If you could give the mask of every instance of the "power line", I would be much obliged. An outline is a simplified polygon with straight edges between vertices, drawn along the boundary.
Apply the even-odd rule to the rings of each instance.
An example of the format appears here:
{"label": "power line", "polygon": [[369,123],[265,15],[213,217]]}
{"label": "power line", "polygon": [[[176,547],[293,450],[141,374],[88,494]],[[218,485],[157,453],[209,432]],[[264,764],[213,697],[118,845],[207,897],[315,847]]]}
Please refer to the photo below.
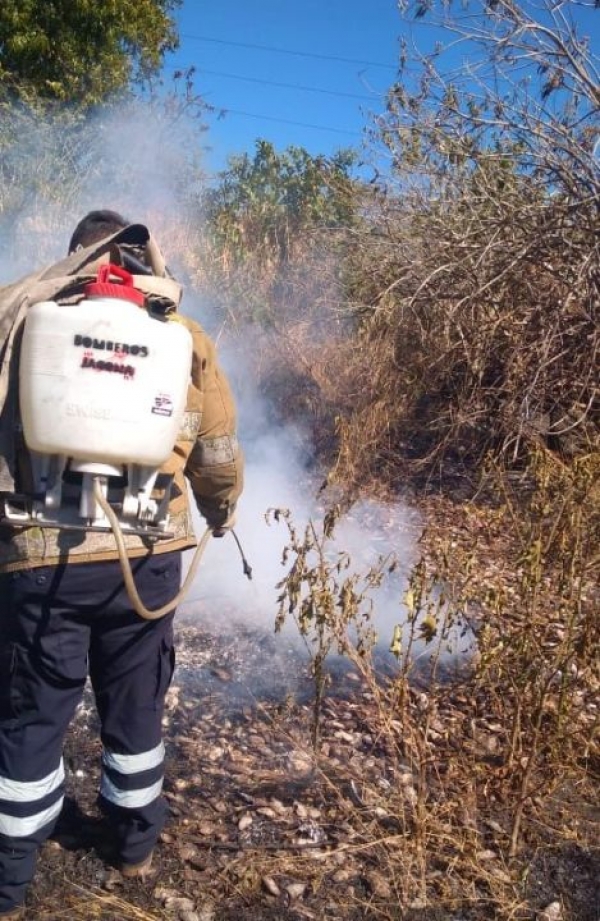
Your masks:
{"label": "power line", "polygon": [[181,65],[177,67],[172,66],[166,69],[186,71],[190,66],[196,70],[199,75],[204,74],[228,78],[270,86],[304,91],[333,96],[373,102],[375,97],[362,94],[356,94],[340,91],[335,91],[322,88],[299,84],[294,84],[267,80],[243,75],[211,70],[193,65]]}
{"label": "power line", "polygon": [[394,70],[398,70],[395,66],[374,61],[348,58],[339,56],[327,55],[272,46],[259,44],[230,41],[202,35],[195,35],[182,33],[180,37],[184,39],[237,47],[271,52],[302,57],[322,60],[333,61],[364,66],[370,66]]}
{"label": "power line", "polygon": [[314,124],[301,122],[293,120],[244,111],[230,108],[223,108],[218,111],[224,115],[233,114],[260,120],[275,122],[316,130],[325,131],[349,136],[362,137],[361,132]]}

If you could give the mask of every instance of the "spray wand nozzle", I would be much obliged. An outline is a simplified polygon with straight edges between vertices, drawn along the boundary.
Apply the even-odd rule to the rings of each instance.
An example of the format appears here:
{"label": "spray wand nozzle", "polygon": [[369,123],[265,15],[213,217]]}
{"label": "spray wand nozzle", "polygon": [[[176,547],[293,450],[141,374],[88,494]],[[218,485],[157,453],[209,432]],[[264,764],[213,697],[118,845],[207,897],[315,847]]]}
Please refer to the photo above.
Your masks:
{"label": "spray wand nozzle", "polygon": [[245,555],[239,539],[235,531],[236,530],[231,529],[231,533],[233,536],[237,545],[242,560],[243,566],[243,572],[246,577],[250,580],[252,580],[252,568],[249,563]]}

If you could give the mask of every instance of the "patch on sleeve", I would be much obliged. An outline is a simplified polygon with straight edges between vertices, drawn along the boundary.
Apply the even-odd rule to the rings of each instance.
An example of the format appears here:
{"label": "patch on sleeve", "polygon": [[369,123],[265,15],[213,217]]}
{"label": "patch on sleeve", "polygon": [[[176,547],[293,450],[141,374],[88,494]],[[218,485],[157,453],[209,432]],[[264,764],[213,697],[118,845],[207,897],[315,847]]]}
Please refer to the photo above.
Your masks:
{"label": "patch on sleeve", "polygon": [[202,414],[199,412],[186,411],[183,416],[178,435],[178,440],[186,442],[192,442],[196,440],[201,424]]}
{"label": "patch on sleeve", "polygon": [[200,439],[197,443],[194,449],[194,459],[201,467],[211,467],[224,465],[234,462],[238,453],[238,442],[235,435],[226,435],[221,437]]}

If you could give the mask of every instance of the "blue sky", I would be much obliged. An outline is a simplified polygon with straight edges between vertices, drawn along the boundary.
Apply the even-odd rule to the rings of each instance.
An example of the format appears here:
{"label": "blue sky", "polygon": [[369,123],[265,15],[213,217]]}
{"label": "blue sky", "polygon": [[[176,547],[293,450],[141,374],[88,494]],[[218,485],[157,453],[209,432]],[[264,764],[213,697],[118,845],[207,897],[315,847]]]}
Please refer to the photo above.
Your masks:
{"label": "blue sky", "polygon": [[395,78],[400,20],[394,0],[226,0],[186,0],[177,15],[181,41],[180,51],[166,60],[165,77],[177,67],[196,65],[195,86],[210,105],[229,112],[222,119],[210,118],[207,141],[214,149],[207,154],[207,165],[215,170],[224,167],[227,155],[251,149],[257,136],[270,139],[279,150],[292,144],[304,147],[312,154],[330,154],[340,147],[361,145],[361,133],[371,111],[381,112],[383,95]]}
{"label": "blue sky", "polygon": [[[398,12],[396,0],[194,0],[185,0],[176,15],[181,45],[177,53],[167,58],[163,75],[168,79],[175,69],[196,66],[195,88],[223,117],[209,116],[206,138],[205,166],[210,173],[225,168],[228,155],[252,150],[258,136],[272,141],[279,150],[291,145],[304,147],[312,154],[330,155],[342,146],[360,147],[372,114],[383,111],[385,93],[396,77],[400,37],[410,37],[407,25]],[[598,52],[600,43],[600,12],[591,6],[581,17],[582,28],[591,38]],[[431,34],[420,25],[413,32],[414,41],[422,49],[431,42]]]}

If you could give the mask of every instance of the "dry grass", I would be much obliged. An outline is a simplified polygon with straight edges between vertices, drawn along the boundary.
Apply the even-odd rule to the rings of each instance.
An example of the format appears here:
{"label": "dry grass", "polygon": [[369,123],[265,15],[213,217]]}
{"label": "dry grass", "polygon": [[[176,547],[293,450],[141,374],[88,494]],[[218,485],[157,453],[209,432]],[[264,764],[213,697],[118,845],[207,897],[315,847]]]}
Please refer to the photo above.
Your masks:
{"label": "dry grass", "polygon": [[55,906],[45,908],[41,907],[36,910],[36,918],[40,921],[59,921],[66,917],[75,921],[107,921],[118,918],[124,921],[159,921],[173,916],[164,912],[155,913],[141,909],[131,902],[103,890],[79,886],[70,880],[68,886],[72,893],[65,894],[64,900],[59,909]]}
{"label": "dry grass", "polygon": [[[537,456],[537,485],[530,497],[527,513],[510,502],[495,510],[472,512],[477,528],[465,541],[429,541],[427,553],[413,571],[404,600],[402,640],[396,647],[400,670],[395,678],[383,679],[364,636],[373,573],[358,581],[327,548],[331,524],[298,535],[290,522],[290,570],[283,584],[281,616],[293,616],[312,647],[317,723],[326,697],[323,661],[331,649],[340,648],[360,673],[369,703],[368,730],[376,750],[384,752],[387,782],[380,787],[368,776],[349,767],[332,769],[326,756],[318,761],[324,782],[352,830],[355,854],[372,861],[386,882],[372,883],[380,899],[410,909],[461,911],[472,918],[527,919],[532,911],[526,880],[535,854],[576,845],[597,855],[598,815],[585,822],[586,803],[593,804],[600,779],[600,715],[596,704],[600,693],[598,595],[598,469],[593,456],[568,469],[546,452]],[[453,677],[443,665],[450,627],[466,619],[477,632],[477,655]],[[509,557],[493,579],[476,564],[477,532],[500,531]],[[430,654],[425,686],[410,651],[416,639],[426,639]],[[399,915],[379,904],[380,918],[393,918]],[[578,806],[568,805],[568,794],[579,790]],[[594,918],[594,905],[586,905],[582,917]]]}

